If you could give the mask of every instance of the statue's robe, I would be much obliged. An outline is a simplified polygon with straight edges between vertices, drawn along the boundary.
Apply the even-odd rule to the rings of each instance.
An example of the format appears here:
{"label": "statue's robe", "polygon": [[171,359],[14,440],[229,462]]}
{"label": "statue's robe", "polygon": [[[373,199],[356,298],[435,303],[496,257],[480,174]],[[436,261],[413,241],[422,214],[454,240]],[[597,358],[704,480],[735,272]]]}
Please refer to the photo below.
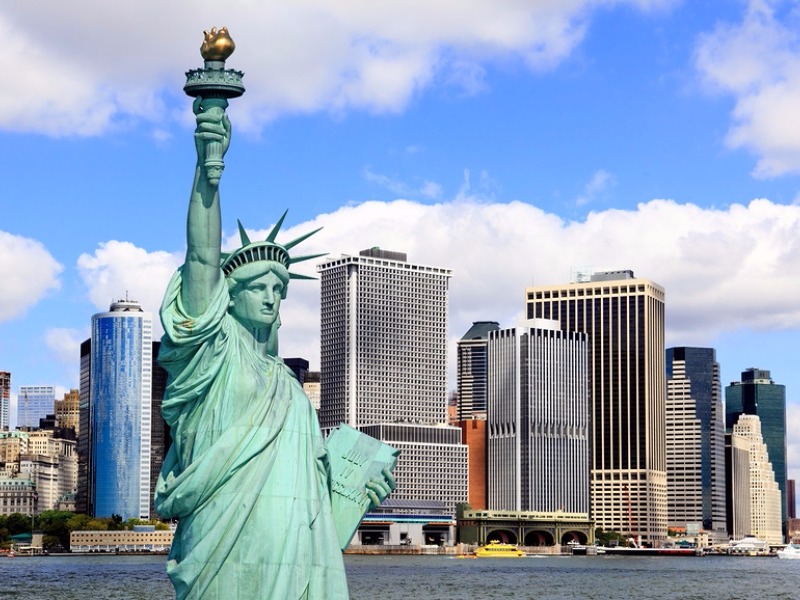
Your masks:
{"label": "statue's robe", "polygon": [[279,358],[261,356],[255,351],[252,337],[228,313],[230,297],[223,277],[204,315],[192,318],[183,309],[180,296],[181,270],[172,278],[160,312],[165,331],[158,360],[170,375],[161,413],[171,428],[173,443],[165,459],[156,492],[155,505],[160,516],[179,519],[167,569],[179,599],[192,598],[217,599],[335,599],[348,597],[344,566],[331,509],[327,457],[314,410],[295,377]]}

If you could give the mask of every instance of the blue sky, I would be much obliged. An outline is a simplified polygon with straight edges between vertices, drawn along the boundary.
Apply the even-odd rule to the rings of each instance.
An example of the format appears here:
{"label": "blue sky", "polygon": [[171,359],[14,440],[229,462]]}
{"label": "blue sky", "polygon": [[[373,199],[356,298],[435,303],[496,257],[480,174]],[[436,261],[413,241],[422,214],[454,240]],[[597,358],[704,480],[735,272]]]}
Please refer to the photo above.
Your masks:
{"label": "blue sky", "polygon": [[[229,107],[234,133],[221,186],[226,244],[233,245],[237,217],[259,236],[289,207],[284,240],[321,225],[325,229],[300,247],[304,253],[352,254],[374,245],[407,252],[411,261],[452,268],[449,354],[473,320],[492,319],[511,327],[523,313],[525,285],[564,283],[575,269],[629,269],[666,287],[668,344],[716,347],[724,386],[750,366],[771,369],[774,380],[788,386],[791,475],[800,456],[800,377],[795,350],[800,326],[800,119],[800,3],[787,1],[547,0],[344,2],[253,3],[233,0],[214,8],[188,1],[130,3],[44,1],[0,7],[6,47],[0,58],[7,80],[0,95],[0,142],[4,167],[0,244],[4,289],[0,297],[0,369],[12,371],[12,385],[46,384],[78,386],[78,344],[89,335],[90,316],[127,294],[155,312],[170,272],[181,262],[186,204],[194,164],[190,102],[182,93],[185,70],[201,66],[202,30],[226,24],[238,46],[227,66],[245,71],[246,94]],[[282,354],[318,361],[318,284],[295,281],[283,306]]]}

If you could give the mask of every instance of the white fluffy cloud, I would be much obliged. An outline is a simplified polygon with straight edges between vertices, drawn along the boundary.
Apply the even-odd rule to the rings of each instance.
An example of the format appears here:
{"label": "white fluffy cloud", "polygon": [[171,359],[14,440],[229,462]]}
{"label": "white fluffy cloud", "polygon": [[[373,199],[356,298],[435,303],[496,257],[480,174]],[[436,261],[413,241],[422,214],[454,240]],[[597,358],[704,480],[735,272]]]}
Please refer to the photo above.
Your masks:
{"label": "white fluffy cloud", "polygon": [[381,112],[401,110],[415,94],[438,80],[470,92],[482,88],[483,65],[493,60],[515,58],[538,70],[562,61],[582,39],[590,12],[599,6],[629,5],[645,11],[672,4],[674,0],[469,0],[432,2],[420,0],[386,3],[357,0],[341,3],[312,0],[278,3],[236,0],[214,5],[181,0],[168,3],[146,0],[124,4],[95,0],[6,2],[0,10],[0,27],[6,33],[0,68],[15,75],[14,93],[0,96],[0,127],[20,131],[35,131],[55,135],[95,135],[133,120],[163,118],[187,68],[202,66],[198,50],[204,29],[226,24],[240,46],[228,66],[245,69],[248,93],[236,106],[239,127],[255,129],[278,114],[299,111],[361,109]]}
{"label": "white fluffy cloud", "polygon": [[[301,255],[322,252],[353,254],[373,246],[406,252],[411,262],[448,267],[454,270],[450,288],[450,334],[455,339],[465,332],[473,320],[494,320],[511,327],[523,313],[525,286],[564,283],[574,269],[628,269],[665,287],[667,296],[667,344],[711,344],[717,335],[746,326],[758,330],[800,329],[800,310],[795,299],[800,295],[800,206],[786,206],[759,199],[721,211],[659,199],[641,204],[634,210],[609,210],[591,213],[583,222],[568,222],[521,201],[504,204],[462,199],[454,202],[426,205],[403,200],[348,206],[284,230],[277,239],[285,242],[317,227],[325,227],[294,250]],[[79,260],[79,269],[90,290],[90,298],[99,309],[106,309],[111,300],[128,293],[156,312],[168,278],[182,258],[165,252],[149,253],[128,243],[108,242]],[[319,286],[312,282],[294,281],[283,307],[282,355],[303,355],[317,365],[319,341]],[[315,275],[313,261],[296,265],[295,271]],[[265,236],[271,223],[250,232],[252,239]],[[231,232],[224,245],[227,249],[237,244],[238,234]]]}
{"label": "white fluffy cloud", "polygon": [[3,275],[2,288],[0,295],[0,323],[22,315],[49,292],[60,288],[59,275],[63,268],[40,242],[27,238],[0,231],[0,271]]}
{"label": "white fluffy cloud", "polygon": [[732,114],[733,123],[727,137],[728,144],[734,148],[747,148],[757,155],[758,159],[754,172],[755,176],[770,177],[792,172],[800,172],[800,122],[795,118],[796,108],[800,103],[800,51],[798,31],[798,15],[791,11],[779,19],[775,13],[788,3],[778,0],[749,0],[746,12],[740,23],[720,23],[713,31],[700,39],[696,52],[696,65],[704,81],[713,88],[734,96],[735,104]]}
{"label": "white fluffy cloud", "polygon": [[[156,318],[158,309],[169,279],[182,260],[182,256],[162,251],[149,252],[130,243],[111,240],[100,244],[93,254],[82,254],[77,261],[80,275],[88,289],[89,299],[99,311],[107,311],[113,301],[126,298],[140,302],[145,310],[152,312]],[[155,332],[160,335],[158,319],[154,318]]]}

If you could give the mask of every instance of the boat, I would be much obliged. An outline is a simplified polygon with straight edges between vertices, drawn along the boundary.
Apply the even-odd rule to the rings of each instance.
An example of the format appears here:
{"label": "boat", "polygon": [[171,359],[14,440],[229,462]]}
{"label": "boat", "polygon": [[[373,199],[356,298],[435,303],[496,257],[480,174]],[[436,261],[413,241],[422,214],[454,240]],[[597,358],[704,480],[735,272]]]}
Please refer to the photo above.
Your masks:
{"label": "boat", "polygon": [[479,558],[520,558],[525,557],[525,553],[515,545],[503,543],[496,540],[492,540],[486,545],[478,548],[475,552],[475,556]]}
{"label": "boat", "polygon": [[777,551],[778,558],[783,559],[800,559],[800,546],[791,544],[786,547],[782,549]]}

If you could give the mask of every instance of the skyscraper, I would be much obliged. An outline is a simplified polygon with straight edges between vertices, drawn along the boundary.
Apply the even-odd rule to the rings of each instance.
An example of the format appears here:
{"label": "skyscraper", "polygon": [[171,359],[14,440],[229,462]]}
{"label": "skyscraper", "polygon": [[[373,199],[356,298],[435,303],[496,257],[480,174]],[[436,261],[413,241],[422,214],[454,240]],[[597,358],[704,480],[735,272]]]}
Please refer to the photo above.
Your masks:
{"label": "skyscraper", "polygon": [[589,513],[589,415],[588,358],[586,334],[561,331],[556,320],[535,319],[522,322],[519,327],[489,332],[488,348],[489,370],[488,462],[489,484],[489,509],[500,510],[546,512]]}
{"label": "skyscraper", "polygon": [[654,544],[664,541],[667,533],[665,413],[666,387],[664,329],[664,289],[651,281],[634,277],[633,271],[595,272],[589,279],[560,286],[537,286],[527,288],[527,318],[557,319],[564,331],[585,332],[589,339],[590,419],[592,431],[591,482],[591,514],[598,527],[628,534]]}
{"label": "skyscraper", "polygon": [[73,389],[64,394],[63,400],[55,400],[55,416],[59,427],[64,428],[72,428],[78,436],[79,432],[79,413],[80,397],[79,390]]}
{"label": "skyscraper", "polygon": [[7,430],[10,426],[10,402],[11,380],[11,373],[6,371],[0,371],[0,430]]}
{"label": "skyscraper", "polygon": [[358,256],[344,256],[326,261],[318,267],[321,277],[321,376],[320,423],[324,430],[346,423],[401,449],[397,470],[397,489],[391,494],[394,500],[441,500],[451,507],[467,498],[467,448],[460,443],[461,429],[446,426],[446,361],[449,269],[409,263],[405,254],[374,248],[360,252]]}
{"label": "skyscraper", "polygon": [[666,421],[667,475],[667,498],[668,522],[670,526],[684,527],[689,523],[697,523],[718,542],[727,540],[725,496],[725,446],[724,421],[718,365],[713,348],[677,347],[666,349],[667,388]]}
{"label": "skyscraper", "polygon": [[117,513],[124,518],[150,518],[151,451],[152,324],[150,313],[145,313],[137,302],[125,300],[112,303],[109,312],[95,314],[92,319],[90,395],[89,451],[93,493],[93,515],[107,517]]}
{"label": "skyscraper", "polygon": [[476,321],[459,341],[457,347],[457,381],[458,403],[458,420],[486,419],[487,407],[487,377],[488,349],[489,332],[499,330],[499,323],[492,321]]}
{"label": "skyscraper", "polygon": [[46,385],[34,385],[32,386],[21,386],[19,389],[17,403],[17,427],[38,428],[40,419],[46,418],[48,414],[54,414],[55,396],[55,387]]}
{"label": "skyscraper", "polygon": [[784,385],[775,384],[771,377],[770,371],[756,368],[749,368],[741,373],[741,382],[733,382],[725,388],[726,414],[725,421],[726,431],[731,431],[742,415],[757,415],[760,420],[760,431],[767,448],[768,457],[774,471],[776,480],[781,491],[782,521],[785,525],[787,518],[786,484],[787,476],[786,404],[786,390]]}
{"label": "skyscraper", "polygon": [[744,438],[749,454],[749,483],[750,523],[749,534],[771,544],[783,544],[781,513],[781,492],[776,480],[773,468],[769,461],[767,447],[763,440],[760,420],[758,416],[745,414],[738,418],[732,429],[732,437]]}
{"label": "skyscraper", "polygon": [[449,269],[408,263],[406,254],[374,248],[360,252],[358,256],[344,256],[324,262],[318,268],[321,275],[321,388],[320,423],[322,427],[334,427],[343,422],[353,426],[412,419],[427,422],[446,422],[446,360]]}

